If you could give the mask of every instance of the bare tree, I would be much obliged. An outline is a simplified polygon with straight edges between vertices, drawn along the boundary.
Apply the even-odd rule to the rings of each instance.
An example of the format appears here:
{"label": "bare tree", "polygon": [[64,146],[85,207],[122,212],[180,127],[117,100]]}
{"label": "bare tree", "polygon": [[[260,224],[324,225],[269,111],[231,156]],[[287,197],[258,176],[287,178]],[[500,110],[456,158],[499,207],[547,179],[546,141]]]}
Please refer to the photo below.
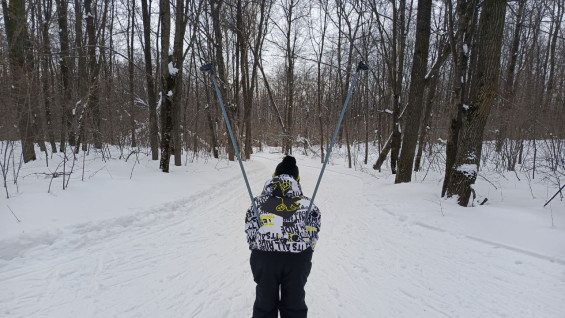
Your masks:
{"label": "bare tree", "polygon": [[37,4],[39,24],[40,24],[42,49],[41,68],[42,69],[41,76],[42,87],[44,98],[43,98],[45,113],[46,128],[49,141],[53,153],[57,152],[57,148],[55,143],[55,139],[51,108],[51,102],[53,98],[51,92],[51,85],[50,81],[51,75],[51,55],[52,57],[49,32],[49,26],[51,22],[52,14],[52,0],[42,0]]}
{"label": "bare tree", "polygon": [[63,0],[56,0],[57,14],[57,18],[59,30],[60,53],[59,62],[59,66],[61,74],[62,87],[61,108],[61,124],[60,151],[65,153],[65,141],[68,141],[71,146],[75,146],[75,135],[73,125],[73,115],[71,101],[72,96],[71,73],[71,60],[69,42],[69,33],[67,20],[68,18],[68,2]]}
{"label": "bare tree", "polygon": [[2,0],[3,13],[8,42],[9,55],[9,59],[12,81],[11,97],[19,116],[18,126],[22,142],[23,154],[24,162],[28,162],[36,159],[36,156],[33,143],[34,139],[33,122],[37,116],[32,110],[33,108],[30,102],[30,98],[28,94],[28,85],[33,69],[33,63],[32,50],[27,28],[27,21],[25,4],[25,0],[10,0],[8,4],[7,0]]}
{"label": "bare tree", "polygon": [[161,147],[162,151],[161,160],[161,168],[163,172],[169,172],[170,155],[174,153],[175,157],[175,165],[181,166],[181,148],[180,127],[182,92],[182,67],[186,54],[183,50],[184,38],[188,21],[188,16],[189,2],[184,0],[177,0],[175,4],[175,31],[172,49],[170,45],[171,19],[171,9],[169,1],[165,0],[160,0],[160,16],[162,28],[161,39],[161,116],[162,130]]}
{"label": "bare tree", "polygon": [[88,39],[88,49],[89,87],[87,101],[87,108],[92,115],[92,119],[94,124],[93,130],[94,146],[98,149],[102,149],[102,138],[101,115],[99,101],[100,67],[96,51],[97,47],[95,18],[96,14],[92,4],[92,0],[84,0],[86,27]]}
{"label": "bare tree", "polygon": [[134,48],[135,26],[135,1],[131,1],[131,8],[128,7],[128,30],[127,34],[128,44],[128,74],[129,80],[128,84],[129,102],[130,105],[129,110],[130,123],[131,137],[131,147],[137,147],[136,136],[136,122],[135,118],[136,112],[135,105],[134,82],[135,84],[134,71]]}
{"label": "bare tree", "polygon": [[475,67],[470,85],[469,104],[462,104],[459,110],[461,121],[458,126],[456,154],[453,166],[446,170],[446,175],[451,174],[447,187],[447,197],[457,195],[459,204],[467,207],[471,194],[473,185],[477,177],[480,164],[484,131],[491,108],[498,90],[501,51],[506,9],[506,1],[484,0],[480,18],[478,35],[475,49],[472,53],[476,59]]}
{"label": "bare tree", "polygon": [[418,0],[418,12],[417,17],[415,46],[412,69],[410,87],[404,132],[402,143],[402,150],[398,166],[398,172],[396,176],[395,183],[409,182],[411,181],[414,158],[418,138],[418,134],[422,112],[422,108],[428,57],[431,21],[432,0]]}
{"label": "bare tree", "polygon": [[152,160],[158,160],[158,152],[159,144],[157,110],[157,101],[155,91],[155,81],[153,76],[153,72],[151,50],[151,22],[149,9],[147,0],[141,0],[142,9],[143,29],[143,34],[144,38],[143,47],[145,62],[145,72],[146,86],[148,98],[149,118],[149,126],[150,144],[152,155]]}

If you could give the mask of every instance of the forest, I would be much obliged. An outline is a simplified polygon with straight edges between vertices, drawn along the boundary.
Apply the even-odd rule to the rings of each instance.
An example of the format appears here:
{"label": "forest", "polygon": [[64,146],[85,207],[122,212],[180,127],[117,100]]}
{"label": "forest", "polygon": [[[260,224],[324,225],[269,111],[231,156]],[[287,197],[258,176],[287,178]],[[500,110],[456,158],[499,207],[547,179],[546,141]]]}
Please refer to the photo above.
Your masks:
{"label": "forest", "polygon": [[[251,158],[254,150],[266,146],[279,147],[282,153],[312,152],[323,162],[359,61],[370,67],[360,74],[336,142],[346,148],[352,168],[352,152],[362,149],[366,165],[371,147],[380,153],[372,168],[378,170],[387,163],[396,183],[411,182],[413,171],[423,170],[424,162],[445,168],[441,196],[457,196],[459,205],[468,206],[475,196],[473,188],[483,161],[491,160],[500,171],[524,170],[533,179],[541,168],[558,190],[565,175],[565,49],[565,0],[333,0],[154,0],[1,0],[0,27],[0,115],[1,165],[5,186],[8,173],[35,159],[37,148],[47,156],[61,152],[70,163],[82,152],[98,151],[102,157],[110,155],[110,147],[118,147],[122,159],[141,152],[155,159],[155,168],[168,173],[171,164],[181,166],[187,153],[236,160],[210,74],[201,71],[200,66],[211,63],[244,161]],[[14,155],[16,146],[22,148],[20,159]]]}

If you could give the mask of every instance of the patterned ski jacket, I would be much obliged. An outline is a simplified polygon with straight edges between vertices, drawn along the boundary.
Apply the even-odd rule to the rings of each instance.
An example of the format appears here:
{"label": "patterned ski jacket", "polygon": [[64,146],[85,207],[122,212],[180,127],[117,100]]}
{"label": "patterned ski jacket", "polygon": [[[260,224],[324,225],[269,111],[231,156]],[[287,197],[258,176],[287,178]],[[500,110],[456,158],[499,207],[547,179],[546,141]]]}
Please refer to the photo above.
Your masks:
{"label": "patterned ski jacket", "polygon": [[314,204],[312,208],[309,219],[309,224],[305,226],[304,221],[311,200],[303,195],[300,185],[293,177],[284,174],[267,181],[261,196],[256,197],[255,201],[260,217],[260,228],[252,206],[247,210],[245,230],[249,247],[254,250],[298,253],[310,248],[314,249],[318,238],[318,234],[320,230],[321,218],[320,212]]}

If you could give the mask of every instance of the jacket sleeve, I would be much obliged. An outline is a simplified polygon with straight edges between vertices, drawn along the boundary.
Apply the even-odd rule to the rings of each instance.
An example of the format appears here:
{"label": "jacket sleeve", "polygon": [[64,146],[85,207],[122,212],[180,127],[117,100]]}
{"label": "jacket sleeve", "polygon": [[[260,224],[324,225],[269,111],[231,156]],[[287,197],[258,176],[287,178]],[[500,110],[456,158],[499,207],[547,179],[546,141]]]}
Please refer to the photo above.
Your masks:
{"label": "jacket sleeve", "polygon": [[310,214],[307,229],[308,233],[309,233],[312,246],[312,248],[315,248],[317,243],[319,234],[321,227],[321,215],[320,211],[317,206],[314,205]]}
{"label": "jacket sleeve", "polygon": [[259,229],[258,222],[254,212],[253,206],[252,206],[247,210],[245,220],[245,231],[247,235],[247,240],[249,247],[249,249],[257,249],[256,236]]}

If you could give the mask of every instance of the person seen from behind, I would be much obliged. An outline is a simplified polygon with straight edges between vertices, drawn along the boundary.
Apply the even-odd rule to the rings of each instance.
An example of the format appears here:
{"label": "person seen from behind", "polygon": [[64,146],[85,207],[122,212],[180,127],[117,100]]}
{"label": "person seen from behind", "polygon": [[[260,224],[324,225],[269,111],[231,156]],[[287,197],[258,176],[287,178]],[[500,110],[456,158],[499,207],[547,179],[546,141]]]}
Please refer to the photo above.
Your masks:
{"label": "person seen from behind", "polygon": [[286,156],[277,166],[272,178],[266,181],[262,194],[254,199],[259,215],[258,221],[252,205],[247,211],[245,222],[245,230],[249,247],[251,251],[250,263],[253,276],[256,285],[256,297],[253,308],[253,318],[277,318],[280,311],[280,318],[306,318],[308,309],[305,300],[305,293],[304,288],[312,266],[311,260],[318,238],[321,222],[320,210],[313,204],[309,219],[305,220],[306,214],[310,204],[310,199],[304,196],[301,189],[299,171],[294,157]]}

